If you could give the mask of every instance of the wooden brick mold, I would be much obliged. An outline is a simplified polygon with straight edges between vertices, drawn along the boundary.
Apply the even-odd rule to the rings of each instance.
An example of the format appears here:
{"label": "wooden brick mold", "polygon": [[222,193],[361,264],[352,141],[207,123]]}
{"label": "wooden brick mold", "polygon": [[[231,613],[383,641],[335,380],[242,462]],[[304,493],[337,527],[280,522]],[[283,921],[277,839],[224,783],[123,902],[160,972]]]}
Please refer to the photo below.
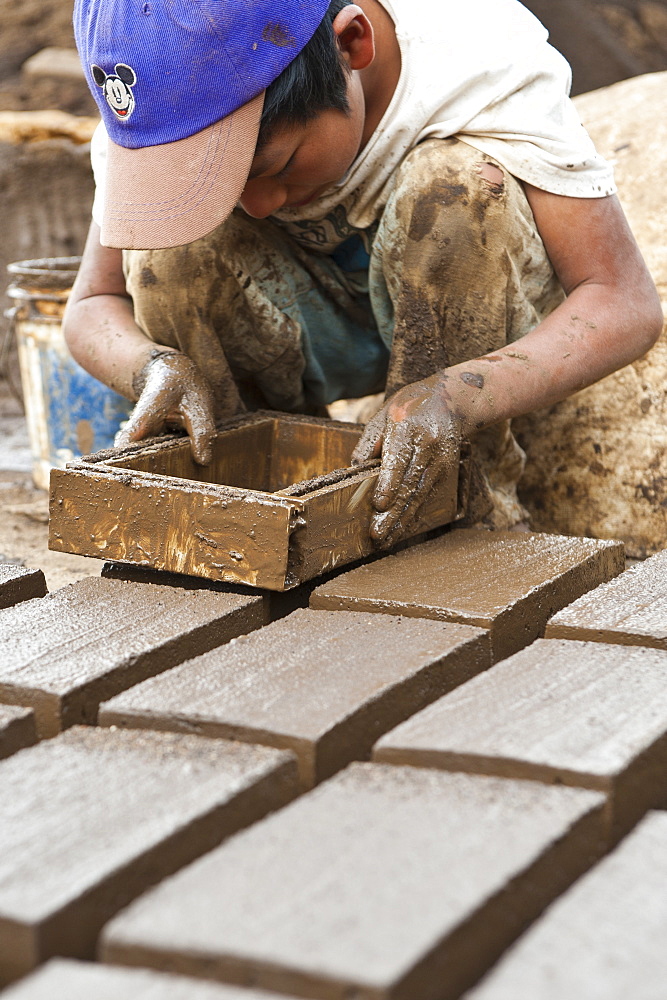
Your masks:
{"label": "wooden brick mold", "polygon": [[272,749],[165,733],[141,733],[78,727],[19,753],[0,764],[0,844],[0,984],[14,980],[53,955],[92,957],[99,929],[109,917],[152,884],[217,845],[225,837],[288,801],[296,792],[296,769],[292,755]]}
{"label": "wooden brick mold", "polygon": [[44,966],[4,992],[2,1000],[296,1000],[296,998],[238,987],[209,983],[179,976],[164,974],[150,970],[127,969],[66,959],[53,959]]}
{"label": "wooden brick mold", "polygon": [[667,549],[644,562],[633,567],[615,579],[586,594],[554,616],[547,626],[545,637],[589,640],[601,642],[644,646],[667,650]]}
{"label": "wooden brick mold", "polygon": [[156,673],[261,626],[267,618],[262,597],[179,589],[99,578],[87,578],[38,600],[28,601],[0,612],[0,701],[34,708],[39,737],[48,737],[78,722],[94,724],[100,702]]}
{"label": "wooden brick mold", "polygon": [[438,619],[473,625],[490,630],[494,659],[503,659],[542,635],[547,621],[554,613],[581,595],[624,570],[624,546],[619,542],[526,533],[470,530],[454,530],[442,537],[344,573],[314,590],[309,606],[319,609],[380,612]]}
{"label": "wooden brick mold", "polygon": [[544,1000],[586,999],[623,1000],[634,997],[644,1000],[662,1000],[666,994],[667,972],[667,949],[664,942],[667,918],[667,814],[651,813],[619,847],[560,898],[509,952],[478,987],[466,995],[466,1000],[516,1000],[523,997]]}
{"label": "wooden brick mold", "polygon": [[10,756],[17,751],[35,743],[37,738],[34,713],[32,710],[16,706],[6,705],[0,705],[0,759]]}
{"label": "wooden brick mold", "polygon": [[[213,442],[214,459],[208,468],[194,464],[187,438],[170,436],[120,451],[102,452],[52,473],[49,547],[53,549],[281,591],[372,552],[369,528],[372,511],[371,500],[379,470],[378,460],[352,469],[349,460],[362,431],[360,426],[300,416],[262,411],[223,423]],[[467,502],[469,459],[463,458],[459,483],[452,482],[429,506],[414,535],[462,516]]]}
{"label": "wooden brick mold", "polygon": [[606,815],[607,836],[613,843],[652,806],[667,806],[667,652],[574,641],[540,640],[444,697],[381,739],[374,749],[374,759],[385,762],[534,780],[600,790],[608,796]]}
{"label": "wooden brick mold", "polygon": [[302,609],[279,621],[134,687],[101,706],[99,724],[164,729],[263,743],[292,749],[298,757],[302,786],[309,787],[334,773],[352,760],[367,758],[377,737],[420,708],[491,665],[489,634],[471,627],[426,620],[341,612],[318,612]]}
{"label": "wooden brick mold", "polygon": [[41,570],[29,569],[15,565],[0,562],[0,609],[6,608],[23,601],[44,596],[47,592],[45,577]]}
{"label": "wooden brick mold", "polygon": [[325,1000],[452,1000],[479,977],[520,931],[599,856],[603,796],[596,792],[502,779],[355,763],[339,775],[228,842],[136,901],[106,927],[102,937],[102,958],[120,964],[145,966]]}

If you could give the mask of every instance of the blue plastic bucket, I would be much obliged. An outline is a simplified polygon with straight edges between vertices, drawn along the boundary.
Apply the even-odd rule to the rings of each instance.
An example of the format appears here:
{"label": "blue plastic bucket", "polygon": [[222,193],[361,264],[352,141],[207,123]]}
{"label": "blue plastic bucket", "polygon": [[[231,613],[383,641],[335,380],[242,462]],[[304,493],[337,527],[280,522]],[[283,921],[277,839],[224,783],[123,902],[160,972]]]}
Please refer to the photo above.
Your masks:
{"label": "blue plastic bucket", "polygon": [[14,303],[9,312],[15,331],[30,444],[33,460],[33,480],[38,487],[48,490],[51,467],[64,468],[67,463],[88,453],[112,446],[121,422],[127,418],[133,404],[101,383],[78,365],[69,352],[62,333],[62,316],[81,258],[49,258],[16,262],[7,266],[12,281],[6,293]]}

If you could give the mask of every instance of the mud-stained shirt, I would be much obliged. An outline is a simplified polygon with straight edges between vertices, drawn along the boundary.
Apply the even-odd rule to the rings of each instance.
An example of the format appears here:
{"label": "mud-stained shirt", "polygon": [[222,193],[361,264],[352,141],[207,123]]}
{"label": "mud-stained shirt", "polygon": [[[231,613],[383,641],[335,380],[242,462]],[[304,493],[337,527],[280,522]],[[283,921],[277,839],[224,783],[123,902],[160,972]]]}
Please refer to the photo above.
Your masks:
{"label": "mud-stained shirt", "polygon": [[[597,153],[569,97],[571,73],[568,63],[548,42],[548,30],[516,0],[380,0],[394,22],[402,60],[400,78],[390,104],[372,136],[345,176],[306,206],[281,210],[274,217],[301,245],[328,254],[356,232],[369,241],[391,193],[398,166],[417,144],[427,139],[455,136],[496,160],[514,176],[548,192],[573,197],[596,198],[615,193],[612,167]],[[98,132],[93,141],[93,163],[98,187],[92,217],[102,223],[105,134]]]}
{"label": "mud-stained shirt", "polygon": [[548,42],[548,30],[524,7],[515,0],[381,0],[394,22],[402,60],[400,78],[391,102],[373,135],[344,178],[309,205],[281,211],[275,216],[302,244],[328,252],[353,232],[373,230],[392,190],[397,169],[409,151],[426,138],[445,138],[454,135],[498,161],[513,175],[551,193],[582,198],[604,197],[616,191],[611,167],[596,151],[569,97],[572,75],[567,61]]}

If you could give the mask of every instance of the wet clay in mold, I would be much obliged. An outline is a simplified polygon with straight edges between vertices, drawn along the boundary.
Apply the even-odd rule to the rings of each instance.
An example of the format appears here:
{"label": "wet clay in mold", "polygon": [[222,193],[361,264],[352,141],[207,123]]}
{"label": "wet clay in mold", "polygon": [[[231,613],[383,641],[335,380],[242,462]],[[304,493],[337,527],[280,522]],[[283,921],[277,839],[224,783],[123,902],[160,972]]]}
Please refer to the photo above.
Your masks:
{"label": "wet clay in mold", "polygon": [[11,564],[0,562],[0,609],[7,608],[23,601],[44,596],[47,592],[45,577],[41,570],[29,569]]}
{"label": "wet clay in mold", "polygon": [[588,640],[626,645],[638,645],[667,650],[667,549],[580,598],[554,616],[547,626],[545,637]]}
{"label": "wet clay in mold", "polygon": [[542,636],[548,618],[579,596],[620,573],[624,567],[624,546],[619,542],[529,533],[470,530],[459,530],[343,574],[314,590],[309,606],[319,609],[369,611],[432,618],[474,625],[490,630],[494,659],[502,659]]}
{"label": "wet clay in mold", "polygon": [[667,980],[667,949],[663,946],[667,922],[667,849],[667,814],[654,812],[649,814],[617,848],[556,901],[499,963],[478,987],[465,995],[465,1000],[517,1000],[524,997],[542,1000],[563,1000],[567,998],[603,998],[607,1000],[626,1000],[633,997],[643,1000],[663,1000]]}
{"label": "wet clay in mold", "polygon": [[101,956],[106,961],[156,968],[304,996],[374,1000],[452,1000],[477,979],[536,915],[599,857],[602,797],[598,792],[501,779],[374,764],[353,764],[340,774],[233,839],[142,897],[111,921],[102,935]]}
{"label": "wet clay in mold", "polygon": [[667,652],[564,640],[541,640],[445,696],[382,738],[374,748],[374,759],[388,763],[494,775],[597,789],[609,796],[606,817],[609,841],[613,842],[630,829],[649,808],[667,805]]}
{"label": "wet clay in mold", "polygon": [[[97,453],[52,474],[49,545],[54,549],[202,577],[282,591],[373,552],[369,531],[373,494],[379,472],[378,460],[351,468],[351,455],[362,431],[360,426],[300,416],[262,411],[224,422],[213,441],[213,462],[204,468],[193,461],[188,438],[170,436],[124,449]],[[461,474],[427,504],[423,520],[414,527],[414,534],[457,520],[465,513],[469,475],[468,453],[461,459]]]}
{"label": "wet clay in mold", "polygon": [[51,736],[76,722],[95,723],[99,702],[157,673],[221,644],[238,635],[262,626],[266,619],[264,600],[258,596],[192,591],[98,578],[87,578],[37,600],[25,602],[0,612],[0,701],[34,708],[39,737]]}
{"label": "wet clay in mold", "polygon": [[355,759],[368,758],[373,741],[382,733],[449,690],[491,665],[489,634],[473,627],[427,620],[360,613],[312,611],[305,608],[250,635],[241,638],[135,686],[100,707],[99,724],[175,730],[291,748],[298,756],[302,786],[311,787]]}
{"label": "wet clay in mold", "polygon": [[214,847],[226,837],[289,801],[297,791],[296,768],[292,755],[277,750],[177,734],[116,731],[78,726],[0,763],[0,801],[12,804],[0,814],[0,984],[12,981],[55,954],[92,959],[99,930],[111,916],[148,887]]}

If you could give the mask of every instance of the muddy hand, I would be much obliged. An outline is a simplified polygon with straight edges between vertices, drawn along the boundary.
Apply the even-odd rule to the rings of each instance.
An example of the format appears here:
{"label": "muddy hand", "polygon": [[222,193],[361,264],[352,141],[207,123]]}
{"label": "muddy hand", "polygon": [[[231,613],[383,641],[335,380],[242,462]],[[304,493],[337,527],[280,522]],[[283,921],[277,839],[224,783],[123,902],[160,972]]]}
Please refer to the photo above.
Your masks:
{"label": "muddy hand", "polygon": [[214,397],[210,386],[195,363],[185,355],[177,352],[159,352],[155,351],[136,377],[133,384],[139,398],[127,424],[116,438],[116,446],[122,447],[146,437],[159,434],[166,428],[175,425],[186,429],[190,438],[193,457],[198,464],[206,465],[212,460],[211,443],[215,432],[214,413]]}
{"label": "muddy hand", "polygon": [[455,471],[462,437],[462,420],[448,406],[447,377],[443,374],[437,374],[417,383],[413,383],[396,392],[377,415],[370,421],[352,457],[354,464],[382,454],[382,465],[373,501],[376,511],[371,523],[371,536],[381,547],[389,547],[414,526],[425,503],[433,492]]}

